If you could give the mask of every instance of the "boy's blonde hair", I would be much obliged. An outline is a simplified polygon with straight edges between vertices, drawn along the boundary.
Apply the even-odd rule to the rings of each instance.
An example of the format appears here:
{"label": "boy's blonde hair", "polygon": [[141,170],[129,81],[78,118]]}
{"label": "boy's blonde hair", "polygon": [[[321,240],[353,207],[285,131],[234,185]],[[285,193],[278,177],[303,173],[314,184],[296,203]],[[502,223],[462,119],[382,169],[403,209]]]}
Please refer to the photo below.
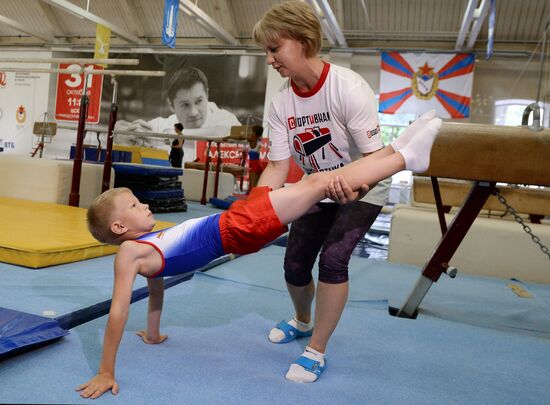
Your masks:
{"label": "boy's blonde hair", "polygon": [[311,57],[315,56],[321,48],[322,39],[320,22],[310,5],[300,1],[288,1],[273,6],[255,25],[253,29],[253,37],[256,42],[263,46],[276,42],[279,38],[288,38],[303,42],[304,44],[306,56]]}
{"label": "boy's blonde hair", "polygon": [[99,242],[111,244],[120,244],[119,237],[111,231],[111,225],[113,221],[112,214],[115,209],[115,202],[118,196],[124,193],[132,193],[130,189],[123,187],[107,190],[95,198],[88,209],[87,216],[87,223],[89,231]]}

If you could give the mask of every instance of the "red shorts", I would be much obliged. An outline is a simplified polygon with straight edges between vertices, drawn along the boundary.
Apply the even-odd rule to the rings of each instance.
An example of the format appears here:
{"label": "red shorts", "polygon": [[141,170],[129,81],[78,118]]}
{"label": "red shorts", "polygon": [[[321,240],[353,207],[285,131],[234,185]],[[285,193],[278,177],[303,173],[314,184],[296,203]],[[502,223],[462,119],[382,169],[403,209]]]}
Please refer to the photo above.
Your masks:
{"label": "red shorts", "polygon": [[246,254],[256,252],[268,243],[272,241],[288,230],[287,226],[283,225],[277,216],[272,206],[268,194],[271,188],[267,187],[255,187],[251,192],[248,199],[234,202],[231,206],[229,210],[221,214],[219,222],[220,232],[223,248],[226,253]]}

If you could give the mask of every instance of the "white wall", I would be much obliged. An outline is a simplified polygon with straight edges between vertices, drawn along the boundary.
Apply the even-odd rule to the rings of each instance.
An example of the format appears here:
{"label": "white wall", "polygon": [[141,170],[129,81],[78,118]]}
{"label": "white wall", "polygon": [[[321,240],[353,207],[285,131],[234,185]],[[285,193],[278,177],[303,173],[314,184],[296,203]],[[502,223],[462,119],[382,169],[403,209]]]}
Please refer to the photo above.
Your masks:
{"label": "white wall", "polygon": [[[0,153],[26,155],[31,153],[36,143],[37,138],[32,133],[34,122],[43,120],[48,108],[48,94],[50,74],[40,73],[6,72],[5,86],[0,85],[0,147],[4,147],[4,151]],[[51,52],[7,51],[0,51],[0,58],[51,58]],[[0,67],[38,67],[49,68],[50,64],[28,64],[6,63],[0,62]],[[20,106],[24,109],[24,113],[17,113]]]}

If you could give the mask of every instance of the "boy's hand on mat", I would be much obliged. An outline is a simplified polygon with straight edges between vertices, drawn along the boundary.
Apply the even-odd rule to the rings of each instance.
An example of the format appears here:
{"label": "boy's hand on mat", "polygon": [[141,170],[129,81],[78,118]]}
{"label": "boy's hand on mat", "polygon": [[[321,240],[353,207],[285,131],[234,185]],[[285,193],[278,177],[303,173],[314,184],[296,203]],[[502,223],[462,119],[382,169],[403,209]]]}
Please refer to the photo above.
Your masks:
{"label": "boy's hand on mat", "polygon": [[109,390],[111,390],[113,395],[117,395],[119,390],[119,386],[112,375],[99,373],[86,383],[81,385],[76,388],[76,391],[81,391],[80,394],[81,397],[86,398],[96,399],[104,393]]}
{"label": "boy's hand on mat", "polygon": [[151,344],[159,344],[164,342],[168,337],[167,335],[160,335],[156,338],[148,337],[147,333],[145,330],[141,330],[143,331],[136,332],[136,335],[140,336],[142,339],[144,343]]}
{"label": "boy's hand on mat", "polygon": [[325,196],[331,199],[339,204],[345,204],[359,200],[365,196],[369,190],[369,188],[367,184],[362,185],[360,191],[353,191],[345,179],[341,176],[337,176],[332,180],[330,181],[325,190]]}

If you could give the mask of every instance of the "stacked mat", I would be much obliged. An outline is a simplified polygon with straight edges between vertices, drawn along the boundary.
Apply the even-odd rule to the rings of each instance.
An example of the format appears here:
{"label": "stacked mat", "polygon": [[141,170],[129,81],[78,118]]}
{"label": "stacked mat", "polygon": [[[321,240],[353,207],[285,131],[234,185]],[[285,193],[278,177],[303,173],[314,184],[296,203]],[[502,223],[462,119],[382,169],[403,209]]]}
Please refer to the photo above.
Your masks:
{"label": "stacked mat", "polygon": [[164,212],[169,212],[186,211],[187,207],[181,182],[178,177],[183,174],[183,169],[177,168],[139,164],[117,163],[112,165],[115,171],[115,187],[126,187],[132,190],[132,191],[141,202],[149,205],[151,211],[155,213]]}

